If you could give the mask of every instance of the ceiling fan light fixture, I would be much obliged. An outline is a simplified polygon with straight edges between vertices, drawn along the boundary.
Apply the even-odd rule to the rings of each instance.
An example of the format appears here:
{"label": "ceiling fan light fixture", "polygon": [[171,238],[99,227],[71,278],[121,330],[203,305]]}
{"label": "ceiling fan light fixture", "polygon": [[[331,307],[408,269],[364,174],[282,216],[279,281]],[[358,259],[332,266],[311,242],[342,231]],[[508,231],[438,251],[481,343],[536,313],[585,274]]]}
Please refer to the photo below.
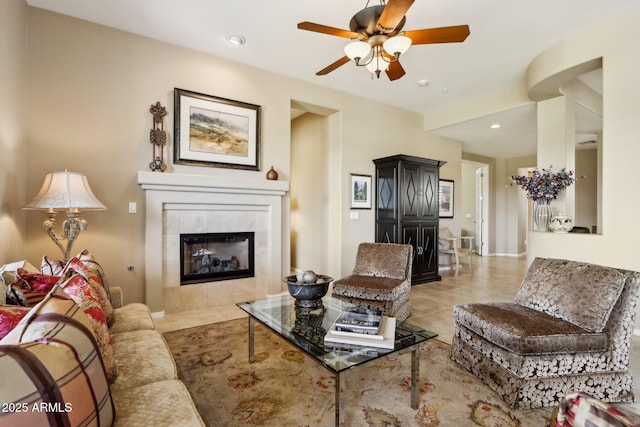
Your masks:
{"label": "ceiling fan light fixture", "polygon": [[412,41],[409,37],[401,35],[388,38],[383,44],[383,49],[388,53],[392,55],[397,59],[400,55],[405,53],[408,50],[412,43]]}
{"label": "ceiling fan light fixture", "polygon": [[352,60],[353,60],[358,64],[360,60],[368,56],[371,51],[371,47],[368,43],[361,41],[355,41],[345,46],[344,51],[347,56]]}
{"label": "ceiling fan light fixture", "polygon": [[375,74],[379,78],[381,72],[386,71],[389,67],[389,62],[383,58],[382,53],[378,50],[377,50],[371,60],[367,63],[365,67],[370,73]]}
{"label": "ceiling fan light fixture", "polygon": [[413,45],[421,45],[439,43],[453,43],[462,42],[470,35],[469,25],[462,25],[416,30],[404,31],[407,12],[416,0],[378,0],[379,5],[369,6],[371,0],[367,0],[364,8],[356,13],[351,19],[348,30],[306,21],[298,23],[298,29],[345,38],[351,40],[344,48],[345,55],[319,71],[315,75],[323,76],[352,61],[359,67],[365,67],[373,74],[379,77],[382,71],[386,71],[389,81],[395,81],[406,75],[404,68],[400,63],[399,57],[405,53]]}

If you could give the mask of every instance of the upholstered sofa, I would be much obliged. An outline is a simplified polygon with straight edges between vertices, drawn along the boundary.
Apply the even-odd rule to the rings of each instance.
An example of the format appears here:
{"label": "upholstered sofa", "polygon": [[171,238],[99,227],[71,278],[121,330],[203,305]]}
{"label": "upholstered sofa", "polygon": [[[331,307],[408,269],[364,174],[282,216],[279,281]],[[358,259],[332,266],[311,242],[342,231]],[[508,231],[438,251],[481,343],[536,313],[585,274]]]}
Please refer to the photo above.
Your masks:
{"label": "upholstered sofa", "polygon": [[144,425],[205,426],[185,385],[179,380],[175,363],[162,335],[157,331],[147,306],[139,303],[123,304],[123,296],[120,288],[109,288],[111,306],[108,333],[110,348],[106,356],[100,340],[92,330],[91,312],[71,298],[58,283],[0,342],[0,376],[3,380],[0,389],[0,400],[7,409],[0,413],[0,426],[35,425],[140,426]]}
{"label": "upholstered sofa", "polygon": [[452,343],[452,358],[485,382],[512,407],[527,408],[553,406],[570,391],[579,390],[607,402],[630,402],[634,399],[631,375],[629,371],[629,353],[640,284],[640,273],[568,260],[536,258],[532,263],[513,302],[465,304],[454,306],[454,335]]}

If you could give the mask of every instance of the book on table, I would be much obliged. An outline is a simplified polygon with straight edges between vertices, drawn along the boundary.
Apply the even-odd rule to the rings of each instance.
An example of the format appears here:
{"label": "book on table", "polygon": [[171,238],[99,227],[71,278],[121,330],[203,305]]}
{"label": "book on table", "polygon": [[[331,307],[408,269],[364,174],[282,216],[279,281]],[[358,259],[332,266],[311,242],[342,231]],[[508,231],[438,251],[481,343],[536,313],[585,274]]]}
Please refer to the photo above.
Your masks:
{"label": "book on table", "polygon": [[368,330],[364,331],[360,329],[355,329],[347,327],[340,327],[334,322],[335,328],[330,329],[331,333],[337,335],[365,338],[375,340],[383,340],[384,338],[385,323],[387,318],[386,316],[382,316],[380,320],[379,325],[376,330]]}
{"label": "book on table", "polygon": [[342,312],[335,321],[335,327],[336,331],[376,335],[379,334],[380,324],[382,318],[382,314],[381,310],[375,310],[358,307],[352,307]]}
{"label": "book on table", "polygon": [[335,322],[327,332],[324,338],[325,345],[345,344],[350,345],[355,345],[365,347],[372,347],[389,349],[393,349],[395,345],[395,340],[396,318],[383,316],[380,323],[380,338],[374,335],[358,333],[350,333],[342,331],[337,331]]}

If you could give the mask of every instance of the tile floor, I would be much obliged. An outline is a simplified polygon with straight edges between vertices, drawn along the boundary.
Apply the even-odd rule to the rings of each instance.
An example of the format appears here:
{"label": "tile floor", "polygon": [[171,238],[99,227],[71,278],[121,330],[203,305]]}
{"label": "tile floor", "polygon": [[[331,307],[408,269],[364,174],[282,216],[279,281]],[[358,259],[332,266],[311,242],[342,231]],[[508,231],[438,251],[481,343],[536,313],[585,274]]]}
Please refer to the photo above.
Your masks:
{"label": "tile floor", "polygon": [[[463,265],[457,277],[452,270],[441,272],[442,280],[413,286],[411,290],[412,314],[408,320],[412,324],[437,332],[440,340],[450,343],[453,335],[453,305],[472,302],[489,302],[512,301],[526,272],[526,259],[522,257],[481,257],[475,256],[472,274],[467,265]],[[199,325],[246,317],[244,312],[234,305],[211,309],[206,309],[167,315],[163,318],[155,320],[157,329],[162,332],[187,328]],[[635,381],[635,393],[640,401],[640,336],[634,336],[632,341],[631,360],[631,368]],[[640,414],[640,402],[633,405],[636,412]]]}

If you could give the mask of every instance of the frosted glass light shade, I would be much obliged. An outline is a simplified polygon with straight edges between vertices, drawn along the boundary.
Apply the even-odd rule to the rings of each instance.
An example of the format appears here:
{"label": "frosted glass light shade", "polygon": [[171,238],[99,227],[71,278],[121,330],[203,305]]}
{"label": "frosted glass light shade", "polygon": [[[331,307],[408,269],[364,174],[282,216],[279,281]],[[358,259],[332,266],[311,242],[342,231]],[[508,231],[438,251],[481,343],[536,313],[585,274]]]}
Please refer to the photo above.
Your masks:
{"label": "frosted glass light shade", "polygon": [[381,53],[379,53],[366,65],[366,69],[372,73],[376,73],[376,71],[382,72],[387,70],[389,66],[389,63],[382,58]]}
{"label": "frosted glass light shade", "polygon": [[403,36],[395,36],[388,39],[383,43],[383,47],[386,52],[392,55],[399,55],[404,53],[408,50],[412,43],[412,41],[409,37]]}
{"label": "frosted glass light shade", "polygon": [[345,46],[344,51],[347,56],[352,60],[365,58],[371,51],[371,47],[368,43],[360,41],[355,41]]}
{"label": "frosted glass light shade", "polygon": [[27,204],[23,209],[41,210],[45,209],[52,210],[105,210],[106,208],[96,197],[93,193],[88,183],[86,176],[79,173],[65,171],[61,171],[47,173],[43,184],[39,192],[32,201]]}

